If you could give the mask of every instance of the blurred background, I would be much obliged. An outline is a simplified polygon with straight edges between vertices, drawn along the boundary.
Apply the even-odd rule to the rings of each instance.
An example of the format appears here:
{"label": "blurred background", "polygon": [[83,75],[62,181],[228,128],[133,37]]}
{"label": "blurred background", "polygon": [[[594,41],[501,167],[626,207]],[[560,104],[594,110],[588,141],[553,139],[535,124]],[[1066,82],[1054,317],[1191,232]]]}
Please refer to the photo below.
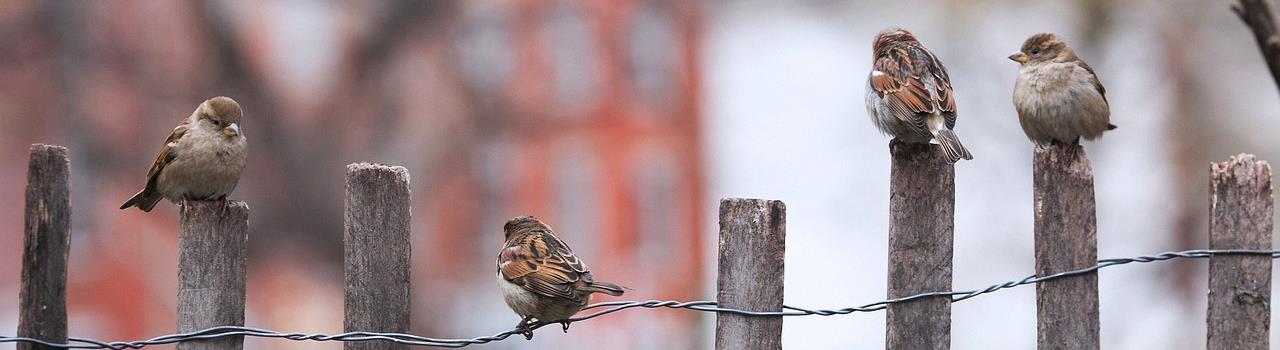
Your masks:
{"label": "blurred background", "polygon": [[[1273,136],[1280,130],[1276,90],[1249,31],[1228,9],[1228,1],[1163,0],[1022,2],[1009,0],[799,1],[794,2],[638,0],[598,1],[123,1],[113,2],[0,0],[0,199],[0,290],[0,334],[16,330],[25,172],[29,143],[52,143],[70,147],[73,179],[73,240],[69,276],[70,333],[74,336],[135,341],[175,330],[177,209],[167,203],[150,213],[116,208],[143,185],[143,176],[169,131],[205,98],[226,94],[242,103],[250,146],[249,164],[234,197],[251,206],[247,324],[280,331],[335,333],[342,330],[342,205],[345,163],[368,161],[407,166],[413,191],[413,334],[463,339],[502,332],[519,321],[497,294],[493,266],[504,220],[523,213],[544,217],[590,264],[598,278],[632,287],[624,299],[714,299],[717,201],[721,196],[783,199],[788,207],[786,303],[797,306],[835,309],[885,298],[888,184],[887,138],[876,131],[865,114],[863,95],[874,33],[894,25],[909,28],[948,65],[958,97],[959,134],[978,159],[956,164],[955,289],[973,289],[1033,273],[1031,150],[1009,101],[1018,66],[1004,58],[1034,32],[1059,32],[1098,72],[1108,91],[1116,130],[1087,146],[1096,176],[1100,258],[1207,246],[1208,164],[1245,151],[1273,161],[1280,153]],[[1207,266],[1203,260],[1110,268],[1100,275],[1103,347],[1203,349]],[[671,310],[631,310],[575,325],[568,335],[547,327],[531,343],[515,338],[478,348],[674,349],[710,347],[714,316]],[[958,349],[1028,349],[1036,342],[1034,287],[1022,287],[957,303],[953,309],[953,346]],[[884,313],[786,319],[783,344],[791,348],[881,348],[884,344]],[[249,349],[339,349],[338,344],[249,339]]]}

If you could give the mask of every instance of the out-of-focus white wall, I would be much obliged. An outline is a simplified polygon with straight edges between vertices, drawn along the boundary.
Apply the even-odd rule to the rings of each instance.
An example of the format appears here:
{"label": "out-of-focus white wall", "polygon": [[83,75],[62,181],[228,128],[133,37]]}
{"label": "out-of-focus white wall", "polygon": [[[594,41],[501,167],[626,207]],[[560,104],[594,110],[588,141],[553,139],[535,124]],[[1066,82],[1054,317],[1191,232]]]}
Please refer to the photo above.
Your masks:
{"label": "out-of-focus white wall", "polygon": [[[1209,158],[1190,160],[1205,166],[1192,176],[1193,193],[1207,192],[1207,164],[1240,152],[1252,152],[1269,161],[1280,155],[1271,135],[1280,129],[1276,91],[1249,33],[1224,4],[1141,0],[1114,3],[1096,46],[1084,43],[1085,27],[1097,24],[1074,2],[1024,2],[971,0],[780,4],[761,2],[718,3],[709,7],[704,52],[706,137],[710,188],[705,210],[711,214],[720,197],[752,197],[784,200],[788,206],[786,304],[805,307],[838,308],[865,304],[885,298],[889,160],[886,137],[879,134],[866,116],[863,97],[873,35],[887,27],[902,26],[911,30],[946,63],[958,94],[958,134],[977,159],[957,163],[954,289],[971,290],[1033,274],[1031,145],[1022,133],[1010,101],[1018,66],[1005,58],[1029,35],[1043,31],[1060,33],[1097,70],[1108,90],[1113,122],[1120,127],[1099,141],[1086,144],[1095,172],[1100,259],[1183,249],[1171,234],[1180,202],[1169,138],[1182,128],[1206,128],[1204,138],[1184,142]],[[1189,262],[1194,282],[1177,287],[1171,264],[1131,265],[1106,269],[1099,278],[1103,348],[1203,348],[1204,340],[1206,261]],[[987,295],[953,305],[953,346],[957,349],[1027,349],[1036,346],[1035,287],[1026,286]],[[884,346],[884,313],[786,318],[783,343],[790,348],[879,348]],[[1183,68],[1208,110],[1186,111],[1204,120],[1189,124],[1172,116],[1178,101],[1169,74]],[[1174,67],[1167,56],[1173,43],[1186,48],[1184,65]],[[715,242],[715,222],[708,222],[708,242]],[[707,244],[709,266],[714,266],[714,244]],[[1194,228],[1206,236],[1207,223]]]}

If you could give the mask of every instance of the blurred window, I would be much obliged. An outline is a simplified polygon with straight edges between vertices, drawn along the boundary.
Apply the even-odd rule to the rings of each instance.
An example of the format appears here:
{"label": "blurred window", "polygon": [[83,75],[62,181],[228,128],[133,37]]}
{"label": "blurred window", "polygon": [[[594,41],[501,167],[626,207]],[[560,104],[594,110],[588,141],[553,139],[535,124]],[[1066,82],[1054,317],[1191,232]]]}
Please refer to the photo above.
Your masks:
{"label": "blurred window", "polygon": [[[632,93],[637,94],[643,102],[656,106],[667,106],[674,95],[676,87],[671,82],[678,60],[683,53],[683,44],[675,29],[675,24],[671,12],[658,2],[648,1],[634,17],[626,34],[627,55],[630,72]],[[655,115],[666,115],[660,112]]]}
{"label": "blurred window", "polygon": [[456,39],[456,45],[462,74],[466,82],[473,87],[485,93],[496,94],[510,76],[513,69],[514,54],[510,30],[509,18],[503,10],[495,7],[479,10],[462,21],[462,27]]}
{"label": "blurred window", "polygon": [[637,213],[635,220],[637,233],[635,245],[636,251],[634,258],[637,266],[644,266],[658,262],[665,264],[664,269],[636,269],[636,281],[641,284],[632,288],[643,288],[657,292],[661,288],[663,279],[677,279],[694,278],[698,276],[679,276],[674,274],[693,272],[679,265],[685,263],[679,247],[686,247],[687,233],[681,230],[684,214],[681,209],[686,208],[678,202],[684,197],[679,187],[678,169],[670,154],[653,150],[637,159],[634,185]]}
{"label": "blurred window", "polygon": [[[551,66],[551,77],[557,104],[563,107],[576,110],[586,106],[598,97],[597,90],[601,85],[600,68],[601,60],[598,43],[593,38],[591,24],[583,9],[577,3],[565,2],[558,2],[546,13],[545,22],[549,43],[545,52],[549,56],[547,60]],[[578,113],[570,113],[566,115],[583,115]]]}
{"label": "blurred window", "polygon": [[601,165],[594,155],[591,147],[581,140],[570,140],[559,145],[556,149],[552,166],[553,171],[552,182],[558,210],[557,221],[549,223],[559,236],[569,244],[580,257],[589,263],[595,261],[601,256],[598,236],[607,233],[602,227],[600,219],[603,214],[601,197],[596,195],[604,187],[600,180]]}

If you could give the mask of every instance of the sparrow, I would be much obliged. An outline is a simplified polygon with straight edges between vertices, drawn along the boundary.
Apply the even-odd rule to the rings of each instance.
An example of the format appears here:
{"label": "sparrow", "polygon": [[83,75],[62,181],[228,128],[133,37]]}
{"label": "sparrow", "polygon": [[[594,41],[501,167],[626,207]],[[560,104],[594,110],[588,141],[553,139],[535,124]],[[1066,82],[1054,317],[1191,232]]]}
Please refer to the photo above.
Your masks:
{"label": "sparrow", "polygon": [[148,213],[162,198],[176,203],[181,200],[224,200],[235,188],[246,163],[246,138],[241,132],[240,125],[242,111],[238,103],[231,98],[219,96],[206,100],[171,132],[147,173],[144,188],[124,203],[119,209],[134,207]]}
{"label": "sparrow", "polygon": [[879,130],[904,142],[927,143],[932,139],[937,139],[948,159],[953,162],[963,159],[973,159],[972,155],[962,144],[953,130],[956,122],[956,106],[953,89],[946,69],[934,54],[930,51],[909,31],[898,27],[879,33],[875,38],[873,45],[873,66],[867,80],[866,103],[868,113]]}
{"label": "sparrow", "polygon": [[1059,37],[1051,33],[1038,33],[1026,39],[1020,50],[1007,57],[1020,64],[1020,72],[1016,80],[1012,99],[1024,132],[1033,143],[1040,145],[1056,142],[1071,144],[1078,143],[1081,137],[1092,140],[1101,136],[1104,131],[1117,128],[1109,122],[1109,105],[1105,95],[1106,91],[1092,68],[1085,62]]}
{"label": "sparrow", "polygon": [[588,303],[592,293],[602,293],[617,297],[624,293],[623,287],[611,283],[595,281],[585,262],[579,259],[568,245],[559,239],[550,227],[533,216],[520,216],[510,220],[504,224],[505,243],[497,258],[497,280],[507,305],[522,318],[516,329],[523,330],[526,339],[532,339],[532,326],[538,323],[560,322],[566,333],[569,326],[568,319]]}

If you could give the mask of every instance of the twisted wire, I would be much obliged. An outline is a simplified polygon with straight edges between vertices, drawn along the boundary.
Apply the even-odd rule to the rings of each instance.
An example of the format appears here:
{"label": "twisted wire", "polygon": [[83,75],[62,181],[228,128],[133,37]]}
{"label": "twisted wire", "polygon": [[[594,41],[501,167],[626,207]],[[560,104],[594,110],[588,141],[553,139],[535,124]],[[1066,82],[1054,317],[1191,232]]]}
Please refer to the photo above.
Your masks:
{"label": "twisted wire", "polygon": [[[982,289],[959,291],[929,292],[874,302],[859,306],[837,309],[809,309],[784,305],[782,311],[753,311],[721,307],[714,301],[674,301],[670,300],[618,301],[597,303],[586,306],[583,310],[598,310],[579,317],[569,318],[568,323],[580,322],[628,309],[637,308],[657,309],[662,308],[731,314],[754,317],[828,316],[883,310],[891,305],[932,297],[948,297],[953,303],[1005,289],[1094,272],[1108,267],[1133,263],[1150,263],[1182,258],[1189,259],[1199,259],[1223,255],[1266,255],[1273,259],[1280,258],[1280,250],[1243,250],[1239,249],[1211,250],[1202,249],[1162,253],[1151,255],[1122,258],[1102,259],[1094,266],[1041,276],[1033,275],[1021,279],[994,284]],[[401,333],[349,332],[330,335],[321,333],[282,333],[258,328],[239,326],[220,326],[192,332],[165,335],[145,340],[106,342],[88,338],[70,337],[67,343],[54,343],[28,337],[0,336],[0,343],[19,342],[33,343],[55,348],[68,349],[139,349],[147,346],[167,344],[187,341],[237,336],[284,339],[296,341],[368,341],[381,340],[416,346],[448,348],[457,348],[505,340],[511,336],[524,334],[524,330],[514,329],[491,335],[465,339],[433,338]],[[541,322],[530,326],[530,331],[559,322]]]}

